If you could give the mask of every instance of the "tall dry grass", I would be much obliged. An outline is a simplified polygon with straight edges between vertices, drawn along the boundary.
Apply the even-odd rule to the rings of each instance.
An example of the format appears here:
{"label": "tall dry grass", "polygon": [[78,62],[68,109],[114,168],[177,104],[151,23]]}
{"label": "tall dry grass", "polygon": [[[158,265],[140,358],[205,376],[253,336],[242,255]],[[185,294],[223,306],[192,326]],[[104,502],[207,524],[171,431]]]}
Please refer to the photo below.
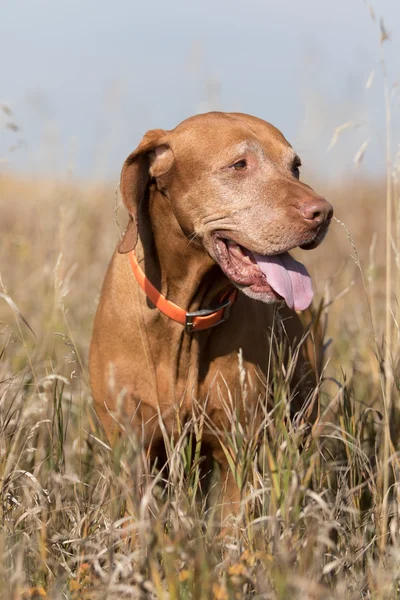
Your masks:
{"label": "tall dry grass", "polygon": [[[285,418],[291,388],[286,374],[277,370],[273,391],[277,406],[265,423],[269,444],[257,454],[254,432],[233,429],[224,440],[243,490],[242,517],[231,537],[220,539],[213,520],[218,494],[212,491],[210,500],[197,492],[203,485],[197,457],[184,434],[176,444],[169,443],[169,472],[152,472],[132,431],[118,448],[110,449],[97,423],[87,383],[87,353],[92,321],[106,264],[118,239],[114,187],[17,178],[2,174],[0,182],[3,221],[0,248],[1,277],[0,418],[1,520],[0,599],[47,596],[54,598],[273,598],[397,598],[399,554],[397,455],[391,457],[387,539],[383,551],[381,541],[384,419],[382,388],[385,261],[382,249],[385,237],[385,214],[374,209],[385,201],[384,181],[349,180],[327,191],[319,181],[319,186],[334,204],[338,221],[319,250],[301,254],[312,274],[319,297],[327,304],[321,319],[328,319],[326,342],[331,338],[322,388],[325,428],[315,426],[312,437]],[[396,411],[392,417],[394,440],[398,419]],[[20,318],[22,314],[36,334],[36,338]],[[374,334],[370,325],[369,304],[373,315]]]}

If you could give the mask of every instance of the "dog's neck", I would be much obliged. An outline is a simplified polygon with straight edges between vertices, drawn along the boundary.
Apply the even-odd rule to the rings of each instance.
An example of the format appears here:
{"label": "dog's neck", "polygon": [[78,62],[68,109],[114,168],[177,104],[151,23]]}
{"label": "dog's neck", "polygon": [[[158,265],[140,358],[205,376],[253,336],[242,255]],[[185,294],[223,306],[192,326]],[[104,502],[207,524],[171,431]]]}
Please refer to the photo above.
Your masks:
{"label": "dog's neck", "polygon": [[223,291],[229,286],[229,281],[205,250],[200,241],[193,236],[187,236],[182,230],[170,206],[168,199],[152,186],[149,191],[149,199],[141,208],[139,218],[139,238],[136,250],[138,259],[146,276],[162,295],[182,308],[187,311],[196,311],[202,308],[207,308],[215,302]]}

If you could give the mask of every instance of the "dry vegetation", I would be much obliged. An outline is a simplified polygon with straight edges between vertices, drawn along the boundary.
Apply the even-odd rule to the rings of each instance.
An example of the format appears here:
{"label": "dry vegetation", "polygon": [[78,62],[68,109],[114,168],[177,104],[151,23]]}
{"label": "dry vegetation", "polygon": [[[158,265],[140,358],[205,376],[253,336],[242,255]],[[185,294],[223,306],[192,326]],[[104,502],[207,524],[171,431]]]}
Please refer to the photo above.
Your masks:
{"label": "dry vegetation", "polygon": [[[302,432],[284,420],[288,392],[284,374],[277,372],[275,391],[277,408],[266,428],[272,431],[270,452],[257,461],[252,437],[245,431],[232,431],[228,444],[240,478],[247,471],[247,482],[243,484],[243,522],[239,523],[232,538],[219,539],[212,525],[212,501],[205,506],[194,497],[200,484],[184,438],[170,450],[171,471],[163,485],[164,472],[154,478],[132,435],[110,452],[93,413],[87,382],[87,355],[91,324],[105,268],[119,234],[114,218],[114,189],[63,182],[23,180],[3,175],[0,180],[2,210],[1,263],[2,284],[0,369],[1,407],[0,419],[1,529],[0,598],[20,598],[22,593],[46,593],[53,598],[288,598],[396,598],[400,554],[397,493],[397,456],[391,458],[388,531],[381,546],[383,456],[381,450],[383,435],[382,375],[381,365],[384,274],[381,247],[385,238],[384,214],[380,223],[373,208],[385,200],[385,182],[348,181],[326,193],[351,234],[363,267],[366,291],[347,231],[336,222],[322,247],[303,256],[325,301],[334,301],[322,314],[330,317],[326,340],[334,338],[327,354],[330,360],[322,384],[324,406],[335,405],[337,411],[330,424],[305,442]],[[37,335],[33,335],[6,299],[10,297]],[[372,304],[376,330],[375,342],[370,323],[367,298]],[[352,197],[352,211],[348,212],[348,196]]]}
{"label": "dry vegetation", "polygon": [[[167,441],[170,471],[152,472],[131,430],[118,445],[110,450],[94,415],[87,380],[87,355],[92,321],[106,265],[119,236],[114,214],[123,222],[123,210],[116,212],[113,187],[18,178],[0,174],[0,247],[0,599],[40,598],[99,599],[135,598],[180,599],[386,599],[400,598],[400,480],[397,441],[399,435],[398,360],[398,282],[399,245],[397,228],[390,228],[393,270],[390,307],[385,294],[387,280],[385,246],[388,232],[383,209],[387,196],[386,182],[361,178],[339,182],[333,189],[316,184],[334,204],[337,218],[323,246],[301,257],[310,269],[323,307],[319,321],[327,323],[325,368],[321,382],[322,415],[310,433],[285,418],[291,388],[287,374],[277,369],[273,390],[276,407],[264,425],[270,442],[258,453],[252,432],[239,430],[234,421],[225,441],[243,492],[242,514],[229,536],[219,536],[213,521],[218,494],[201,495],[197,453],[193,457],[184,432],[178,442]],[[392,169],[394,224],[400,199],[395,168]],[[385,318],[389,311],[392,339],[389,356],[385,344]]]}

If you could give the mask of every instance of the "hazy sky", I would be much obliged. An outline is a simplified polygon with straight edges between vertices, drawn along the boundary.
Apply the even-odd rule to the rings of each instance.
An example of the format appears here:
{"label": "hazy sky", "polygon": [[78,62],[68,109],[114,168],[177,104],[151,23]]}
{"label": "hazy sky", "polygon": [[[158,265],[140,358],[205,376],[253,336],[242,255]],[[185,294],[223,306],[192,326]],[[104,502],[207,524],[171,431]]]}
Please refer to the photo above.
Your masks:
{"label": "hazy sky", "polygon": [[[145,130],[155,127],[171,128],[191,114],[211,109],[234,110],[255,114],[277,125],[297,149],[306,165],[327,176],[354,169],[353,158],[361,144],[369,139],[363,170],[375,171],[384,167],[384,112],[382,80],[379,63],[379,18],[383,16],[385,25],[391,34],[391,41],[385,44],[389,76],[392,82],[400,78],[400,0],[372,0],[378,23],[373,24],[367,5],[361,0],[245,0],[157,1],[115,0],[111,3],[103,0],[0,0],[0,102],[13,110],[12,120],[21,128],[18,132],[6,128],[7,114],[0,117],[0,169],[13,168],[38,172],[48,171],[79,176],[117,179],[123,159],[138,143]],[[327,154],[327,148],[335,127],[349,121],[357,122],[357,129],[344,131],[335,147]],[[400,94],[395,91],[393,101],[394,141],[400,142],[399,130]],[[369,90],[365,87],[372,69],[378,72]]]}

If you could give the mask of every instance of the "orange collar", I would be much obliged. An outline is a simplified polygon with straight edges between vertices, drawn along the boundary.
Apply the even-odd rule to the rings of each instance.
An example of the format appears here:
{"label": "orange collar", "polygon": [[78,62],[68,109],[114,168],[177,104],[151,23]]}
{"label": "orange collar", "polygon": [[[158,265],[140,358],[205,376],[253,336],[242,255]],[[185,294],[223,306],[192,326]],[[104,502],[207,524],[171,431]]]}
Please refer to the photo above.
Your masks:
{"label": "orange collar", "polygon": [[173,320],[185,326],[185,332],[190,333],[200,331],[213,327],[222,323],[228,319],[231,307],[236,300],[237,292],[235,288],[229,288],[223,294],[220,299],[220,303],[215,309],[204,309],[193,312],[186,312],[186,311],[164,297],[152,284],[147,278],[138,263],[134,250],[129,252],[129,257],[132,270],[138,283],[152,303],[164,314]]}

